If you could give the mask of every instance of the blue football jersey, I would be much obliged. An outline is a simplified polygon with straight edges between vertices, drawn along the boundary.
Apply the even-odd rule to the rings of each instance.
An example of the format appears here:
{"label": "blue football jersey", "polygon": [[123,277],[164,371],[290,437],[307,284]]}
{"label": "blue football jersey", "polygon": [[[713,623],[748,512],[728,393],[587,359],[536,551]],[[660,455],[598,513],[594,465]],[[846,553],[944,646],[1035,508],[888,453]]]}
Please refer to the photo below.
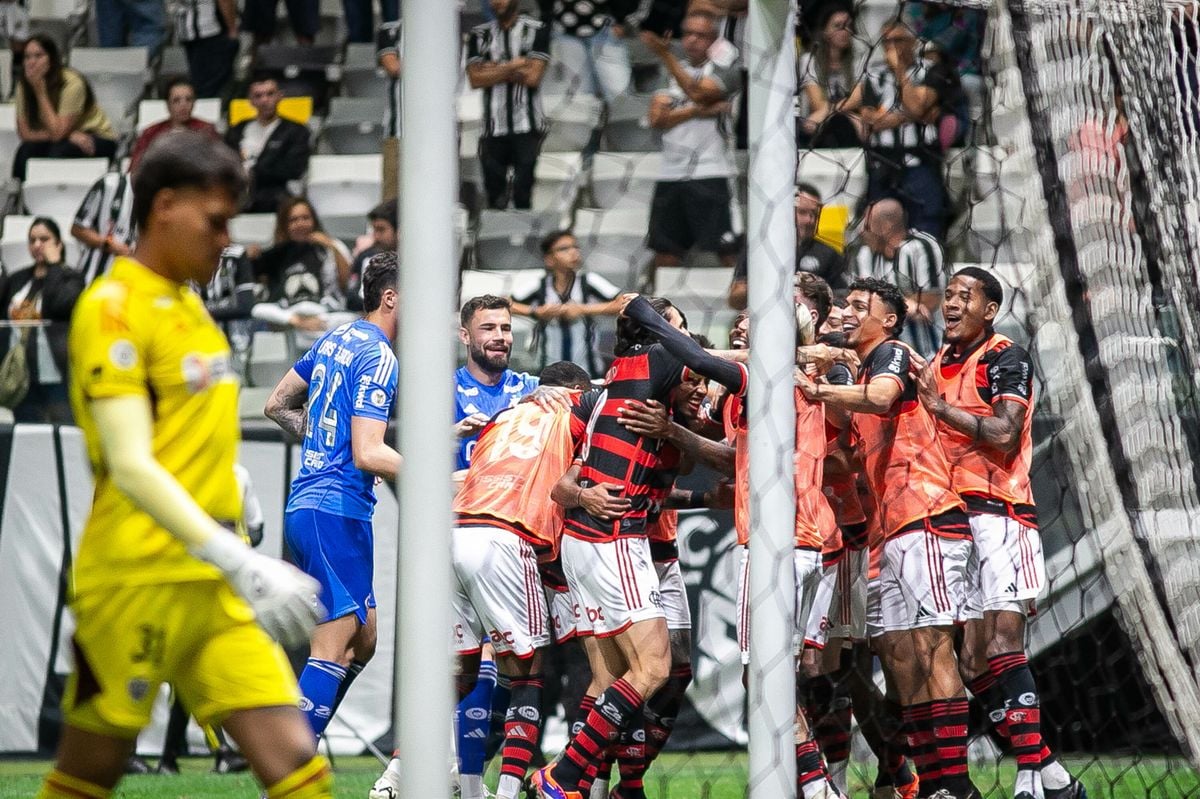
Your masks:
{"label": "blue football jersey", "polygon": [[[539,385],[538,377],[506,369],[501,380],[494,387],[477,382],[464,365],[455,372],[455,423],[475,413],[481,413],[490,418],[502,411],[515,405]],[[478,434],[466,439],[460,439],[456,469],[464,469],[468,467]]]}
{"label": "blue football jersey", "polygon": [[356,416],[388,421],[398,382],[397,362],[390,342],[379,327],[363,319],[342,325],[326,334],[295,364],[294,369],[309,385],[307,427],[300,469],[292,484],[286,511],[309,508],[353,519],[370,519],[375,505],[374,475],[359,470],[354,464],[351,440],[351,418]]}

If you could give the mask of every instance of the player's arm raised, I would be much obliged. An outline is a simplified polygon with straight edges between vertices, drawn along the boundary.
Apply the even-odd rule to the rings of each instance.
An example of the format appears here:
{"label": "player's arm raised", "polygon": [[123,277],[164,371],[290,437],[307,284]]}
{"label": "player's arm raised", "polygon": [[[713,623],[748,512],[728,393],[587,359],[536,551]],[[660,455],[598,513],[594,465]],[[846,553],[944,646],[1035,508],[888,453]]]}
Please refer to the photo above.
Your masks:
{"label": "player's arm raised", "polygon": [[746,385],[747,373],[744,366],[709,354],[687,334],[674,328],[659,315],[644,297],[634,297],[625,307],[623,313],[653,334],[668,352],[696,373],[720,383],[739,395],[743,393]]}
{"label": "player's arm raised", "polygon": [[212,519],[153,455],[153,418],[149,399],[145,395],[127,394],[92,400],[91,409],[99,435],[102,459],[115,486],[160,526],[184,543],[195,556],[214,565],[225,574],[233,588],[253,606],[261,626],[280,642],[290,646],[304,641],[323,611],[317,599],[319,584],[290,565],[253,551],[237,536]]}
{"label": "player's arm raised", "polygon": [[279,382],[268,399],[264,409],[265,416],[273,421],[283,430],[298,439],[304,439],[306,432],[307,417],[306,406],[309,386],[307,381],[292,368]]}

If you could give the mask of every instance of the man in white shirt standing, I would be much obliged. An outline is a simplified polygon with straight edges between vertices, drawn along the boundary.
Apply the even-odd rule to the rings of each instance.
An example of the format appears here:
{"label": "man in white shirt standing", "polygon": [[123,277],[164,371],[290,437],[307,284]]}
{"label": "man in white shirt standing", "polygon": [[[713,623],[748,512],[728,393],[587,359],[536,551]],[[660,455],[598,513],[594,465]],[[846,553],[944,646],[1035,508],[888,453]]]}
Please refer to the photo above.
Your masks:
{"label": "man in white shirt standing", "polygon": [[680,62],[670,50],[666,39],[644,32],[641,38],[656,52],[672,77],[669,86],[653,96],[648,114],[651,126],[662,131],[662,168],[653,196],[649,227],[649,246],[655,253],[653,266],[676,266],[691,247],[719,254],[724,265],[732,266],[735,258],[729,180],[736,172],[728,143],[730,100],[740,88],[740,77],[736,68],[736,48],[718,36],[717,21],[710,13],[692,11],[683,20],[681,41],[686,60]]}
{"label": "man in white shirt standing", "polygon": [[302,178],[307,169],[310,150],[308,130],[302,125],[282,118],[277,114],[278,105],[283,95],[276,80],[271,76],[254,78],[249,85],[249,100],[256,112],[256,116],[231,128],[226,135],[226,143],[239,152],[252,183],[249,199],[242,211],[260,213],[275,213],[280,200],[289,193],[288,183]]}

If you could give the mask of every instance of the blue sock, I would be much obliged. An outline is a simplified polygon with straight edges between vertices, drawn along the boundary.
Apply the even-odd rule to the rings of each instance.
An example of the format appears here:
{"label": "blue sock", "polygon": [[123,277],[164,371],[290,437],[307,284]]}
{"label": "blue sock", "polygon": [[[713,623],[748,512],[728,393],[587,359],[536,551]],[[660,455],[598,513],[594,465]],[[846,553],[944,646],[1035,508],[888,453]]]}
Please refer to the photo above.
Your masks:
{"label": "blue sock", "polygon": [[491,707],[497,676],[496,665],[490,661],[481,661],[476,686],[457,706],[456,717],[459,769],[461,775],[482,775],[490,723]]}
{"label": "blue sock", "polygon": [[299,680],[299,686],[303,697],[300,706],[307,717],[315,737],[319,739],[332,717],[333,709],[340,685],[346,676],[346,669],[338,664],[330,661],[313,658],[309,658]]}
{"label": "blue sock", "polygon": [[490,728],[485,755],[485,763],[491,760],[499,751],[505,740],[505,721],[511,695],[511,686],[509,676],[498,674],[491,704]]}

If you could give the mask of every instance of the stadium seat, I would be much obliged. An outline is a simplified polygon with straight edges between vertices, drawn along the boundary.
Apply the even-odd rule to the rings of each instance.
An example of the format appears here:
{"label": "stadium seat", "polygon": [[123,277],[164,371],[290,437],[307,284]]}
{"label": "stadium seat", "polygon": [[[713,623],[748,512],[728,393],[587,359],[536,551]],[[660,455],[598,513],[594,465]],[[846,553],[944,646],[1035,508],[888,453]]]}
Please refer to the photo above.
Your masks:
{"label": "stadium seat", "polygon": [[108,170],[109,162],[106,158],[46,159],[35,158],[28,161],[26,180],[22,186],[23,202],[29,214],[73,218],[89,188]]}
{"label": "stadium seat", "polygon": [[482,92],[478,90],[472,90],[468,88],[458,94],[456,113],[460,126],[460,154],[476,154],[478,150],[478,141],[482,132],[483,118],[484,113]]}
{"label": "stadium seat", "polygon": [[513,210],[489,210],[482,211],[475,243],[478,268],[488,270],[516,270],[527,269],[541,264],[542,260],[538,244],[541,237],[562,224],[561,218],[553,212],[537,212]]}
{"label": "stadium seat", "polygon": [[728,322],[734,312],[727,307],[727,295],[733,272],[733,268],[709,267],[694,268],[684,267],[658,267],[655,272],[654,293],[669,299],[688,319],[689,329],[707,334],[718,343],[722,338],[714,338],[712,331],[715,326],[727,332]]}
{"label": "stadium seat", "polygon": [[336,47],[326,45],[306,46],[273,44],[258,47],[255,64],[256,74],[266,74],[274,76],[284,94],[291,97],[308,96],[312,98],[314,107],[319,114],[327,109],[331,85],[341,80],[341,65],[336,63],[339,53]]}
{"label": "stadium seat", "polygon": [[604,127],[602,149],[617,152],[658,152],[661,148],[661,134],[650,126],[648,116],[650,95],[627,94],[615,98],[608,110],[608,117]]}
{"label": "stadium seat", "polygon": [[[372,43],[351,43],[347,45],[345,60],[342,72],[341,90],[343,95],[356,98],[370,99],[384,103],[388,100],[389,79],[384,71],[378,66],[376,56],[376,46]],[[386,106],[379,108],[381,117]]]}
{"label": "stadium seat", "polygon": [[535,169],[535,184],[533,192],[533,205],[534,209],[569,213],[574,207],[582,181],[582,156],[577,152],[548,152],[544,150],[539,156]]}
{"label": "stadium seat", "polygon": [[[162,121],[169,117],[166,101],[157,99],[141,100],[138,105],[137,118],[135,132],[139,135],[147,128]],[[196,100],[193,112],[195,118],[217,125],[221,123],[221,104],[219,98],[201,98]]]}
{"label": "stadium seat", "polygon": [[866,160],[865,152],[860,148],[824,149],[800,151],[797,171],[797,182],[810,183],[820,191],[824,204],[841,205],[854,209],[866,193],[867,183]]}
{"label": "stadium seat", "polygon": [[161,52],[154,82],[157,96],[166,97],[168,84],[176,79],[190,79],[190,74],[185,51],[181,45],[165,45]]}
{"label": "stadium seat", "polygon": [[659,176],[661,165],[661,154],[657,152],[640,154],[630,154],[599,152],[594,157],[591,173],[591,194],[594,207],[606,209],[623,208],[649,209],[655,184]]}
{"label": "stadium seat", "polygon": [[[4,218],[2,233],[0,233],[0,263],[9,274],[31,264],[28,248],[28,231],[36,215],[26,215],[10,214]],[[64,248],[64,262],[70,266],[76,266],[79,262],[83,246],[70,234],[73,215],[55,218],[63,238]]]}
{"label": "stadium seat", "polygon": [[[307,126],[313,114],[313,101],[311,97],[296,96],[283,98],[278,105],[277,112],[280,117]],[[248,100],[244,98],[236,98],[230,101],[228,112],[229,126],[233,127],[243,121],[253,118],[256,114],[255,110]]]}
{"label": "stadium seat", "polygon": [[580,209],[576,212],[573,229],[582,249],[584,261],[588,268],[618,285],[632,286],[636,284],[642,268],[650,259],[652,254],[646,246],[648,208],[622,208],[612,210]]}
{"label": "stadium seat", "polygon": [[20,144],[20,140],[16,126],[16,110],[14,104],[0,104],[0,163],[11,164],[16,151]]}
{"label": "stadium seat", "polygon": [[12,96],[14,90],[13,77],[13,65],[11,59],[5,58],[0,58],[0,97],[9,98]]}
{"label": "stadium seat", "polygon": [[229,223],[231,241],[238,244],[249,245],[269,246],[273,242],[275,227],[275,214],[265,213],[258,214],[241,214],[232,218]]}
{"label": "stadium seat", "polygon": [[594,96],[577,93],[572,96],[552,95],[542,97],[543,109],[547,116],[548,130],[542,146],[543,151],[558,152],[580,151],[587,147],[600,124],[603,108],[601,101]]}
{"label": "stadium seat", "polygon": [[48,34],[57,41],[64,53],[68,52],[75,43],[80,41],[85,31],[89,3],[85,0],[29,0],[26,4],[30,18],[30,30]]}
{"label": "stadium seat", "polygon": [[79,47],[69,51],[69,65],[85,75],[91,85],[97,102],[120,131],[129,130],[128,119],[151,79],[148,47],[97,48]]}
{"label": "stadium seat", "polygon": [[512,295],[513,287],[529,281],[539,279],[546,274],[543,268],[532,268],[517,270],[464,270],[461,275],[460,294],[460,305],[469,298],[486,294],[508,297]]}
{"label": "stadium seat", "polygon": [[321,139],[333,153],[343,155],[379,153],[383,136],[383,111],[378,100],[367,98],[336,97],[331,99],[329,113],[322,128]]}
{"label": "stadium seat", "polygon": [[382,155],[318,155],[310,157],[307,181],[307,195],[328,233],[339,238],[353,239],[366,230],[366,214],[380,202],[382,191]]}

